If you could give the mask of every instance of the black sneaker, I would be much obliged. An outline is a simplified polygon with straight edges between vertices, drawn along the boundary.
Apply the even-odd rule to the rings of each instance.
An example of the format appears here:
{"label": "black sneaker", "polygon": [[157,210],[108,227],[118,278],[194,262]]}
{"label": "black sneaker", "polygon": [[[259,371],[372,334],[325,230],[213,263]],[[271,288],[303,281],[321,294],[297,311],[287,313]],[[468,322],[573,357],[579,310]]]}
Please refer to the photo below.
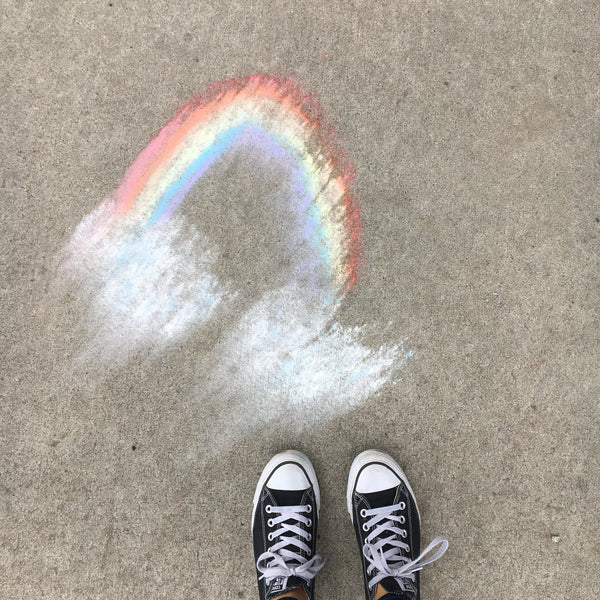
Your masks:
{"label": "black sneaker", "polygon": [[300,452],[288,450],[273,457],[263,471],[257,486],[254,500],[252,526],[254,550],[260,599],[265,600],[284,597],[290,592],[295,598],[314,600],[314,578],[325,562],[315,552],[320,501],[319,487],[314,469],[308,457]]}
{"label": "black sneaker", "polygon": [[[401,468],[389,455],[375,450],[368,450],[357,456],[351,465],[347,491],[347,503],[361,551],[366,600],[420,600],[419,571],[426,565],[440,558],[448,548],[448,541],[442,536],[436,537],[420,554],[420,516],[412,490]],[[425,559],[438,545],[439,547],[434,554]]]}

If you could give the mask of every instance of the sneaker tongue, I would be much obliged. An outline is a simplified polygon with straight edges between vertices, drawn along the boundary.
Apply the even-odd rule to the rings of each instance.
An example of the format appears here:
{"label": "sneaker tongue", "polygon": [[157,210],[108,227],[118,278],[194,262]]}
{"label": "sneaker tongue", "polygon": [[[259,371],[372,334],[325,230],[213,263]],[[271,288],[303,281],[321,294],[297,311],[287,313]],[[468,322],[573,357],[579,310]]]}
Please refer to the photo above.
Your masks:
{"label": "sneaker tongue", "polygon": [[362,493],[362,494],[368,502],[371,508],[376,508],[393,505],[395,500],[398,487],[394,487],[389,489],[375,492],[367,493]]}
{"label": "sneaker tongue", "polygon": [[[273,579],[269,586],[267,594],[267,598],[278,598],[283,594],[285,598],[285,593],[302,586],[304,582],[302,578],[295,576],[281,576]],[[303,504],[307,490],[279,490],[268,488],[269,492],[278,506],[298,506]]]}
{"label": "sneaker tongue", "polygon": [[408,589],[404,588],[397,580],[392,577],[388,577],[381,580],[380,584],[385,590],[386,594],[379,599],[382,600],[414,600],[414,597],[411,582],[407,580],[406,585]]}
{"label": "sneaker tongue", "polygon": [[[303,581],[301,578],[295,576],[285,577],[281,576],[274,579],[271,583],[267,592],[267,598],[277,598],[280,600],[285,600],[285,594],[298,588],[302,587]],[[292,600],[296,600],[293,597]]]}
{"label": "sneaker tongue", "polygon": [[410,594],[402,593],[401,592],[397,593],[391,592],[393,593],[388,593],[381,597],[380,598],[379,600],[414,600],[414,596]]}
{"label": "sneaker tongue", "polygon": [[277,490],[269,488],[269,490],[275,500],[279,506],[294,506],[301,505],[306,490]]}

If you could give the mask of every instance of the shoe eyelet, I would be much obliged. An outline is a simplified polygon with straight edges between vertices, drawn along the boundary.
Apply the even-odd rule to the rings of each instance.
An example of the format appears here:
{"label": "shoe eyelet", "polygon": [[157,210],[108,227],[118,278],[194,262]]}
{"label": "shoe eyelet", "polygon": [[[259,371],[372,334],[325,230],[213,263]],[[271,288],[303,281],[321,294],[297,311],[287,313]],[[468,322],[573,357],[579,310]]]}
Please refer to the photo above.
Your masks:
{"label": "shoe eyelet", "polygon": [[402,530],[402,538],[407,538],[407,532],[406,530]]}
{"label": "shoe eyelet", "polygon": [[273,537],[272,533],[269,533],[267,537],[268,541],[273,541]]}
{"label": "shoe eyelet", "polygon": [[406,522],[406,518],[405,517],[401,515],[399,518],[399,522],[400,524],[404,524]]}
{"label": "shoe eyelet", "polygon": [[368,532],[369,530],[369,525],[368,527],[367,523],[364,523],[362,527],[363,531]]}
{"label": "shoe eyelet", "polygon": [[306,511],[304,511],[308,514],[312,513],[312,505],[308,504],[306,506]]}
{"label": "shoe eyelet", "polygon": [[311,542],[310,541],[312,540],[312,536],[309,532],[308,535],[307,539],[306,537],[307,541]]}
{"label": "shoe eyelet", "polygon": [[400,502],[399,504],[399,508],[400,510],[404,510],[406,507],[406,506],[405,502]]}
{"label": "shoe eyelet", "polygon": [[310,519],[308,519],[307,526],[310,527],[312,526],[312,520]]}
{"label": "shoe eyelet", "polygon": [[270,505],[266,505],[265,508],[265,512],[269,514],[272,512],[272,506]]}
{"label": "shoe eyelet", "polygon": [[364,518],[367,516],[366,513],[366,509],[363,508],[362,510],[361,508],[360,515],[363,519]]}
{"label": "shoe eyelet", "polygon": [[273,526],[273,519],[269,519],[267,522],[267,526],[270,528],[274,527]]}

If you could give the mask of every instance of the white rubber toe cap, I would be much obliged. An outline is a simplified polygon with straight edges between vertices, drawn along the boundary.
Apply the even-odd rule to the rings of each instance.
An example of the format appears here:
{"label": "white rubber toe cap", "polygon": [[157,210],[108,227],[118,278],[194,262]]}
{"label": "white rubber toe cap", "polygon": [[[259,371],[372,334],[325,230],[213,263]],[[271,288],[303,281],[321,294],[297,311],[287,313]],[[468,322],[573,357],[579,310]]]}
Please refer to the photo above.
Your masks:
{"label": "white rubber toe cap", "polygon": [[414,494],[403,471],[395,460],[386,453],[376,450],[366,450],[357,456],[352,463],[348,479],[347,494],[347,504],[348,512],[352,517],[352,499],[354,491],[361,493],[370,493],[393,488],[402,481],[413,499],[415,507],[418,511]]}
{"label": "white rubber toe cap", "polygon": [[401,480],[391,469],[384,465],[378,464],[371,464],[362,469],[356,483],[355,490],[359,493],[371,493],[389,489],[395,487],[400,484]]}
{"label": "white rubber toe cap", "polygon": [[320,506],[320,494],[318,482],[314,469],[308,457],[304,454],[296,450],[288,450],[274,456],[267,464],[262,472],[255,491],[253,503],[253,523],[259,498],[264,485],[274,490],[288,490],[292,491],[305,490],[312,486],[314,491],[316,504],[316,513],[319,514]]}
{"label": "white rubber toe cap", "polygon": [[310,487],[311,485],[303,470],[296,464],[292,463],[287,463],[278,467],[269,478],[266,484],[268,488],[275,490],[304,490]]}

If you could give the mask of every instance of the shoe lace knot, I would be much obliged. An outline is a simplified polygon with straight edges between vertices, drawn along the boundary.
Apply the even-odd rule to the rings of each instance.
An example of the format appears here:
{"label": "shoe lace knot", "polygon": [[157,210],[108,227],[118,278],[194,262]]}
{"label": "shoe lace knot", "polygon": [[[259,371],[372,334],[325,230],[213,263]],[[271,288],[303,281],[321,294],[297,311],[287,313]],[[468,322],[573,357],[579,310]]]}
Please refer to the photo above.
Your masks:
{"label": "shoe lace knot", "polygon": [[275,542],[268,550],[260,555],[257,561],[257,568],[261,574],[260,579],[264,578],[267,583],[277,577],[284,577],[297,576],[307,581],[312,580],[324,564],[324,560],[318,555],[311,556],[312,550],[306,542],[310,542],[312,538],[307,528],[311,526],[311,520],[307,515],[311,512],[311,508],[308,504],[298,506],[270,506],[270,512],[273,516],[270,520],[275,529],[270,535],[269,540]]}
{"label": "shoe lace knot", "polygon": [[404,503],[361,511],[363,517],[371,517],[364,524],[364,530],[371,530],[363,545],[363,553],[369,564],[367,568],[367,574],[375,573],[368,583],[370,589],[385,577],[393,577],[404,588],[408,580],[415,582],[415,573],[421,570],[425,566],[439,559],[446,551],[449,544],[445,537],[439,536],[434,539],[416,559],[412,560],[406,554],[410,553],[410,546],[402,540],[408,536],[406,530],[399,526],[406,522],[406,518],[401,513],[406,507]]}

